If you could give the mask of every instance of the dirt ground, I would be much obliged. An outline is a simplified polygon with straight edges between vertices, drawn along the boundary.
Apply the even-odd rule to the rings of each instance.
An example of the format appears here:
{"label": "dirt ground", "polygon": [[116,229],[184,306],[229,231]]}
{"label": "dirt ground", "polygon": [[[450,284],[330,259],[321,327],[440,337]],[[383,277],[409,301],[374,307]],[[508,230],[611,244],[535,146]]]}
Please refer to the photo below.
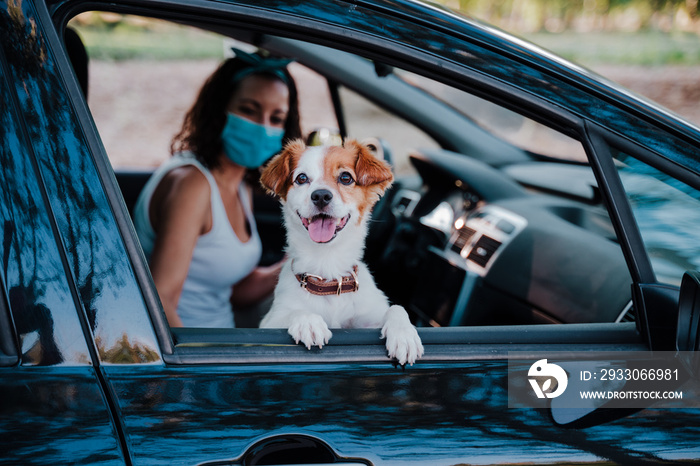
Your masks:
{"label": "dirt ground", "polygon": [[88,104],[110,159],[115,167],[152,167],[158,165],[169,156],[170,140],[179,129],[184,115],[193,102],[199,89],[209,74],[215,70],[218,62],[211,60],[196,61],[158,62],[134,61],[111,62],[107,61],[91,61],[89,67]]}
{"label": "dirt ground", "polygon": [[[183,116],[194,100],[201,85],[219,63],[213,60],[158,62],[133,61],[119,62],[94,61],[90,65],[90,85],[88,101],[96,124],[113,165],[121,167],[154,167],[169,156],[170,140],[179,128]],[[634,92],[657,102],[700,126],[700,67],[676,67],[652,68],[621,66],[601,66],[594,70],[600,74],[623,85]],[[317,82],[300,88],[301,101],[305,95],[313,96]]]}

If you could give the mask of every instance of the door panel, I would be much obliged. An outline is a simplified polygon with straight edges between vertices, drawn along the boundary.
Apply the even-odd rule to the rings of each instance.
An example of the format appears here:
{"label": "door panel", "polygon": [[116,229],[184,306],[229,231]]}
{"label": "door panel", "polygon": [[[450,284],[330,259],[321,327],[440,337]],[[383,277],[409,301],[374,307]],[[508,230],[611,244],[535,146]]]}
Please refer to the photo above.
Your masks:
{"label": "door panel", "polygon": [[68,464],[119,465],[125,463],[110,413],[93,368],[89,367],[42,367],[5,369],[0,370],[0,410],[2,417],[0,424],[0,446],[3,464]]}
{"label": "door panel", "polygon": [[[342,458],[365,458],[375,464],[523,463],[537,457],[551,461],[602,462],[603,458],[622,463],[637,464],[668,455],[670,441],[678,449],[695,448],[700,429],[693,421],[694,411],[677,411],[661,420],[646,411],[605,425],[580,430],[555,427],[547,410],[507,409],[507,361],[481,359],[447,363],[420,363],[404,371],[375,363],[231,365],[195,367],[146,368],[138,373],[113,366],[108,372],[118,398],[136,463],[147,459],[158,464],[190,464],[208,461],[234,460],[242,456],[253,443],[279,435],[304,434],[325,442]],[[642,434],[646,441],[636,441]]]}

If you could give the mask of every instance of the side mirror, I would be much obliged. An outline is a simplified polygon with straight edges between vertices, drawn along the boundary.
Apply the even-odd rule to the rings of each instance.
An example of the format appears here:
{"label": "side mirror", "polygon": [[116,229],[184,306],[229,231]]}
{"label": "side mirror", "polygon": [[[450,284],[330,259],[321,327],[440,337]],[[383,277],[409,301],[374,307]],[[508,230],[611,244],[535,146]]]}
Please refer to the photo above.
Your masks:
{"label": "side mirror", "polygon": [[685,369],[694,377],[700,376],[700,358],[697,354],[700,349],[700,272],[696,271],[687,271],[684,275],[681,283],[676,338],[676,348],[679,353],[678,356]]}

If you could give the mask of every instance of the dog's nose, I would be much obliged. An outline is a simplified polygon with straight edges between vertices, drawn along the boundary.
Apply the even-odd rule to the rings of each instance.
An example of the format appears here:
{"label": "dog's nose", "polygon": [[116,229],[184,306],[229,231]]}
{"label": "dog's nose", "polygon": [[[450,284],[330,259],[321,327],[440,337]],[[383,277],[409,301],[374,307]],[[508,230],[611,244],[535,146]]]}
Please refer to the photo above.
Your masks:
{"label": "dog's nose", "polygon": [[320,189],[313,191],[311,195],[311,199],[315,206],[319,208],[323,208],[328,205],[331,201],[333,197],[332,192],[326,189]]}

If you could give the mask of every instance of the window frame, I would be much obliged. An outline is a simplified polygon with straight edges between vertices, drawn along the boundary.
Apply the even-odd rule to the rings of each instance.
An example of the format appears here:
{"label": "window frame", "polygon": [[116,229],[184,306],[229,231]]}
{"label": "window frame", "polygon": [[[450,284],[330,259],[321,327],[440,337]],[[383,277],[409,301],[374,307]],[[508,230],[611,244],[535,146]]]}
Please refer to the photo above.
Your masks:
{"label": "window frame", "polygon": [[[179,365],[226,364],[271,364],[290,363],[303,364],[384,363],[397,364],[388,358],[379,329],[332,329],[333,337],[323,349],[315,348],[308,350],[302,345],[295,344],[285,329],[210,329],[176,328],[172,330],[176,348],[172,355],[164,355],[164,361],[169,364]],[[634,323],[596,323],[590,324],[492,326],[486,327],[463,327],[419,328],[418,332],[425,348],[425,354],[417,363],[422,364],[448,364],[452,362],[489,359],[507,359],[509,352],[574,351],[644,351],[648,349],[641,340]]]}

